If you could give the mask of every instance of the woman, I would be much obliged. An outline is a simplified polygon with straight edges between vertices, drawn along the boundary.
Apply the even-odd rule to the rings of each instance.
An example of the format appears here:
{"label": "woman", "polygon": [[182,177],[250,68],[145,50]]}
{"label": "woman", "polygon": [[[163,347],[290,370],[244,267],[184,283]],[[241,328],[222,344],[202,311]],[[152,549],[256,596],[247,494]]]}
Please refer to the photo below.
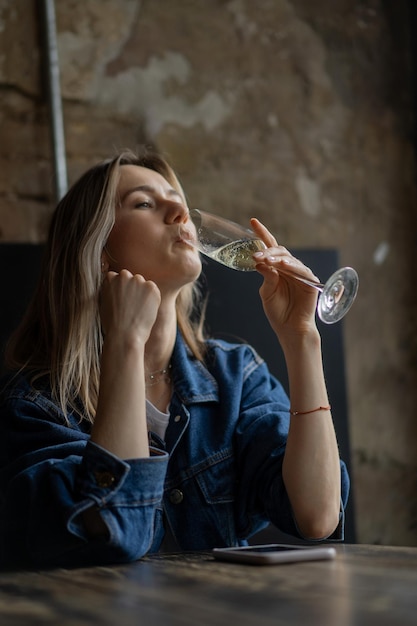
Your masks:
{"label": "woman", "polygon": [[266,365],[249,346],[205,339],[198,313],[197,279],[202,269],[199,254],[180,230],[192,231],[184,193],[171,167],[158,154],[125,152],[92,168],[77,181],[56,208],[51,224],[40,281],[26,315],[9,346],[8,363],[11,372],[3,386],[0,408],[0,485],[1,563],[9,565],[80,565],[130,561],[163,549],[200,550],[229,545],[241,545],[270,521],[287,533],[312,540],[341,539],[349,482],[344,464],[340,462],[322,368],[320,337],[315,324],[316,290],[280,274],[280,268],[292,268],[310,279],[313,273],[288,253],[256,218],[251,220],[252,228],[268,247],[254,255],[257,271],[264,277],[260,293],[266,315],[285,354],[290,386],[290,404],[281,384],[270,375]]}

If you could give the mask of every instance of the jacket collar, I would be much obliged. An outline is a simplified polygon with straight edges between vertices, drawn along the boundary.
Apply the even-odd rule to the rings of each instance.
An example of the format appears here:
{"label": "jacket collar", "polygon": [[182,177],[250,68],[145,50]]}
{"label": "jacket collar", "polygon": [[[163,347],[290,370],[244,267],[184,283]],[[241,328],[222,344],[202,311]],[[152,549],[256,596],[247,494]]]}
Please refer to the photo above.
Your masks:
{"label": "jacket collar", "polygon": [[186,344],[179,330],[178,330],[172,358],[172,373],[176,392],[184,404],[191,404],[195,402],[219,401],[219,391],[217,382],[207,369],[204,363],[200,362],[195,358]]}

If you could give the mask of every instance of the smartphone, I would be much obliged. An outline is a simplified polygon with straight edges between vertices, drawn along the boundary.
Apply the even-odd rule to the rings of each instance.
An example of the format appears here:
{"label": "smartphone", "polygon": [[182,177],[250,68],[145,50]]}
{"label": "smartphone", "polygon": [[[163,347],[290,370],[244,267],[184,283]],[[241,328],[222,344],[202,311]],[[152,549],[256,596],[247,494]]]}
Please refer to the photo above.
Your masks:
{"label": "smartphone", "polygon": [[264,545],[256,545],[239,547],[215,548],[212,551],[213,556],[219,560],[250,564],[263,565],[286,563],[301,561],[322,560],[334,559],[336,555],[336,549],[329,546],[309,546],[278,544],[268,544]]}

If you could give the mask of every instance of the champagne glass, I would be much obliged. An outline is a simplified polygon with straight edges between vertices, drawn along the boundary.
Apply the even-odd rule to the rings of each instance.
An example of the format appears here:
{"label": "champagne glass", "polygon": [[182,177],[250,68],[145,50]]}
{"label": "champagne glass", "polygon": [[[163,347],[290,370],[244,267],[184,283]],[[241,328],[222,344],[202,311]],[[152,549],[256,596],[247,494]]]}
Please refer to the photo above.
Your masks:
{"label": "champagne glass", "polygon": [[[191,209],[190,216],[196,231],[196,240],[192,237],[187,239],[202,253],[220,263],[232,269],[242,271],[254,271],[256,263],[252,256],[257,251],[266,249],[265,244],[257,237],[253,231],[225,218],[197,209]],[[279,269],[279,273],[300,281],[320,291],[317,307],[318,316],[324,323],[329,324],[337,322],[344,317],[352,305],[358,290],[359,280],[357,272],[352,267],[344,267],[335,271],[325,284],[313,280],[307,279],[290,270]]]}

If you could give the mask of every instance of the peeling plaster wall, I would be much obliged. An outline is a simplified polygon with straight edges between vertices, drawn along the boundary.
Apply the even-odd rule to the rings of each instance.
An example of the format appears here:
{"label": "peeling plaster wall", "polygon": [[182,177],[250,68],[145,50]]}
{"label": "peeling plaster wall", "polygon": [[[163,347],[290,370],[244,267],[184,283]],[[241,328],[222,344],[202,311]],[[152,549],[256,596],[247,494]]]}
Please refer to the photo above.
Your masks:
{"label": "peeling plaster wall", "polygon": [[[344,325],[358,539],[363,542],[417,545],[417,436],[416,399],[417,345],[415,276],[416,226],[416,184],[409,2],[388,3],[378,0],[191,0],[55,0],[69,178],[71,182],[92,163],[119,148],[150,142],[167,154],[179,172],[191,205],[216,211],[244,223],[254,214],[265,221],[287,247],[337,247],[341,263],[356,266],[361,280],[359,296]],[[42,72],[41,32],[36,0],[0,0],[0,241],[42,241],[53,204],[53,176],[48,115]]]}

